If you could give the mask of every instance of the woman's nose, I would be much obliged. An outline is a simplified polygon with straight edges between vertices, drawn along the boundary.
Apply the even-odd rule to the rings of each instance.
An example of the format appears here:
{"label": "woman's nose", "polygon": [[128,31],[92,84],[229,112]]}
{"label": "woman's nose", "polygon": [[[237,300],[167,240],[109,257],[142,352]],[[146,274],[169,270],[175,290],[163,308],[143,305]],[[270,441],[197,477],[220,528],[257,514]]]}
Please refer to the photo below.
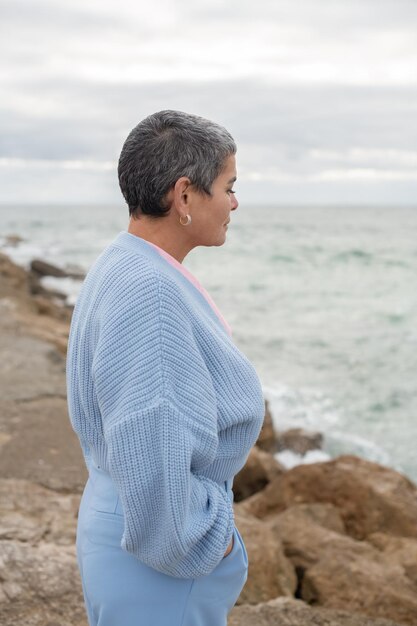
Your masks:
{"label": "woman's nose", "polygon": [[238,201],[237,200],[235,195],[233,195],[232,198],[232,205],[231,210],[235,210],[239,205]]}

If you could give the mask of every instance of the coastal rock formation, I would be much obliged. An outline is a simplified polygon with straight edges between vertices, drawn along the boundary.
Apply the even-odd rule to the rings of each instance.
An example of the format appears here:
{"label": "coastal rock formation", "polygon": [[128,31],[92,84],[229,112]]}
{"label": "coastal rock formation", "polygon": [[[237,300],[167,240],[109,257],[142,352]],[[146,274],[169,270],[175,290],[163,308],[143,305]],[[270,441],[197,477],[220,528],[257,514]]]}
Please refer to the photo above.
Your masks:
{"label": "coastal rock formation", "polygon": [[238,603],[245,603],[256,604],[280,596],[286,596],[293,597],[297,587],[297,577],[294,568],[289,559],[285,556],[281,542],[265,524],[254,518],[239,514],[239,505],[235,505],[235,516],[236,524],[244,540],[249,559],[248,580],[239,598]]}
{"label": "coastal rock formation", "polygon": [[417,586],[417,539],[405,537],[396,537],[383,533],[373,533],[367,537],[367,541],[385,554],[391,563],[395,563],[403,567],[406,574],[411,581]]}
{"label": "coastal rock formation", "polygon": [[289,450],[300,455],[305,455],[308,451],[317,450],[322,448],[324,438],[322,433],[309,431],[301,428],[294,428],[283,431],[278,430],[274,427],[269,407],[269,402],[265,399],[265,414],[264,423],[257,441],[256,447],[271,454],[285,450]]}
{"label": "coastal rock formation", "polygon": [[391,563],[379,553],[372,554],[364,549],[362,555],[357,546],[352,546],[352,551],[327,550],[319,561],[305,572],[302,584],[301,598],[310,604],[328,608],[341,608],[362,613],[372,617],[387,617],[401,623],[413,625],[417,624],[417,588],[407,576],[402,567]]}
{"label": "coastal rock formation", "polygon": [[338,507],[348,534],[356,539],[364,539],[372,533],[381,531],[396,536],[417,537],[417,487],[407,478],[396,471],[351,455],[344,455],[330,461],[298,466],[278,476],[261,491],[242,502],[245,511],[261,519],[266,519],[297,503],[328,503]]}
{"label": "coastal rock formation", "polygon": [[286,598],[277,598],[268,602],[259,604],[255,606],[247,605],[236,606],[231,611],[228,622],[228,626],[402,626],[396,622],[384,619],[373,619],[360,614],[339,610],[332,610],[316,608],[311,608],[302,601]]}
{"label": "coastal rock formation", "polygon": [[73,547],[57,546],[51,543],[42,543],[36,546],[16,541],[0,541],[0,622],[3,626],[21,624],[27,626],[45,626],[55,624],[62,626],[87,626],[83,604],[81,587]]}
{"label": "coastal rock formation", "polygon": [[28,479],[61,491],[80,492],[85,482],[86,472],[78,442],[69,422],[66,401],[65,368],[65,354],[69,329],[69,315],[51,302],[46,312],[40,312],[37,299],[31,296],[27,273],[0,253],[0,348],[2,356],[0,371],[0,477]]}
{"label": "coastal rock formation", "polygon": [[39,259],[33,259],[30,266],[31,271],[35,273],[39,276],[51,276],[61,278],[65,278],[69,277],[81,279],[85,276],[80,272],[74,272],[65,270],[52,264]]}
{"label": "coastal rock formation", "polygon": [[[272,455],[280,448],[279,439],[302,455],[320,442],[320,436],[302,432],[276,433],[267,404],[265,422],[258,441],[233,483],[235,519],[249,555],[248,580],[229,619],[229,626],[307,626],[416,626],[417,618],[417,488],[410,480],[389,468],[349,455],[286,470]],[[0,348],[3,354],[0,369],[0,608],[1,626],[87,626],[74,547],[77,512],[86,472],[78,442],[68,420],[65,391],[65,355],[71,310],[56,303],[52,294],[34,294],[31,275],[0,254]]]}
{"label": "coastal rock formation", "polygon": [[373,617],[388,617],[400,623],[416,625],[417,621],[417,592],[415,563],[412,556],[416,548],[417,516],[417,488],[412,482],[394,470],[351,456],[344,456],[327,462],[297,467],[282,474],[269,483],[264,489],[239,504],[239,512],[257,517],[274,532],[277,540],[281,542],[286,556],[293,564],[299,580],[295,596],[314,606],[351,610]]}
{"label": "coastal rock formation", "polygon": [[39,290],[33,286],[39,282],[31,273],[16,265],[5,255],[0,253],[0,313],[1,323],[0,332],[2,341],[6,333],[11,332],[17,335],[35,337],[54,345],[62,354],[66,354],[66,348],[72,311],[72,307],[61,306],[57,304],[53,293],[39,286]]}
{"label": "coastal rock formation", "polygon": [[7,247],[11,247],[16,248],[19,244],[23,242],[25,240],[20,235],[14,234],[5,235],[4,242]]}
{"label": "coastal rock formation", "polygon": [[276,433],[277,451],[290,450],[295,453],[300,455],[304,455],[308,452],[313,450],[322,449],[323,437],[322,433],[316,432],[310,432],[300,428],[294,428],[286,431]]}
{"label": "coastal rock formation", "polygon": [[276,433],[275,432],[272,420],[272,417],[269,408],[269,404],[267,400],[265,400],[265,415],[263,425],[256,444],[257,447],[266,452],[274,453],[277,449]]}
{"label": "coastal rock formation", "polygon": [[2,391],[0,395],[0,429],[3,435],[0,441],[0,477],[28,479],[58,490],[80,492],[85,481],[86,473],[79,445],[68,418],[65,391],[65,360],[63,355],[48,342],[28,335],[20,322],[4,316],[0,320],[0,347],[2,355],[2,364],[0,368],[0,383]]}
{"label": "coastal rock formation", "polygon": [[239,473],[234,477],[233,488],[235,502],[238,502],[260,491],[270,482],[276,477],[284,472],[285,468],[270,454],[255,445],[251,450],[245,465]]}
{"label": "coastal rock formation", "polygon": [[76,524],[80,494],[62,494],[52,489],[48,489],[28,480],[2,478],[0,482],[0,540],[12,540],[34,545],[40,542],[46,542],[64,546],[74,546],[76,530]]}
{"label": "coastal rock formation", "polygon": [[285,553],[295,567],[299,580],[298,596],[309,604],[333,608],[346,608],[373,616],[390,617],[399,621],[417,619],[417,588],[402,566],[392,561],[389,554],[382,552],[368,542],[356,540],[344,534],[344,524],[336,509],[330,505],[294,505],[268,522],[269,527],[283,543]]}
{"label": "coastal rock formation", "polygon": [[53,623],[62,626],[87,626],[75,553],[75,536],[76,520],[80,496],[76,494],[64,495],[25,480],[0,479],[0,623],[5,626],[18,624],[34,626],[46,626]]}

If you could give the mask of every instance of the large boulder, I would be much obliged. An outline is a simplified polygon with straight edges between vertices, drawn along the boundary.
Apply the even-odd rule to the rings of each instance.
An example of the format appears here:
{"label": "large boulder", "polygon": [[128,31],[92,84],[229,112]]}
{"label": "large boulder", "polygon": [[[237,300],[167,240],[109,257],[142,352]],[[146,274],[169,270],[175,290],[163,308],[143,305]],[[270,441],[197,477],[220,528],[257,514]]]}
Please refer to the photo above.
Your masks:
{"label": "large boulder", "polygon": [[344,455],[330,461],[298,466],[278,476],[261,491],[242,502],[242,510],[261,519],[268,519],[296,503],[330,503],[338,508],[348,534],[357,539],[363,539],[372,533],[381,532],[397,536],[417,537],[417,487],[406,477],[394,470],[352,455]]}
{"label": "large boulder", "polygon": [[242,469],[234,478],[233,484],[234,500],[238,502],[260,491],[270,482],[276,477],[282,474],[286,469],[270,454],[255,446],[250,451],[247,461]]}
{"label": "large boulder", "polygon": [[[314,505],[299,505],[290,508],[267,522],[271,529],[282,542],[286,556],[290,559],[296,569],[299,581],[297,595],[311,605],[342,609],[366,614],[372,617],[387,617],[408,624],[417,624],[417,588],[401,564],[395,562],[386,554],[367,542],[356,540],[343,534],[343,524],[335,511],[331,511],[326,526],[322,526],[324,515],[310,510]],[[312,521],[314,514],[317,521]]]}
{"label": "large boulder", "polygon": [[61,494],[26,480],[12,479],[0,479],[0,539],[36,543],[44,540],[59,545],[74,545],[77,519],[80,496],[76,494]]}
{"label": "large boulder", "polygon": [[322,449],[323,439],[323,434],[315,431],[313,432],[300,428],[295,428],[284,431],[279,431],[277,434],[277,451],[290,450],[299,455],[303,456],[308,452],[313,450]]}
{"label": "large boulder", "polygon": [[343,533],[343,525],[336,510],[327,506],[329,513],[328,521],[325,526],[320,524],[319,515],[317,515],[317,522],[312,520],[311,510],[315,507],[323,507],[327,505],[296,505],[279,514],[275,518],[265,522],[273,532],[277,539],[281,541],[286,555],[296,567],[301,583],[306,570],[324,558],[329,558],[341,560],[353,553],[371,559],[377,559],[381,564],[386,562],[377,549],[365,542],[355,540]]}
{"label": "large boulder", "polygon": [[57,546],[51,543],[42,543],[35,546],[17,541],[0,541],[0,623],[4,626],[23,624],[27,626],[42,626],[55,624],[61,626],[86,626],[87,622],[84,609],[81,584],[75,554],[74,547]]}
{"label": "large boulder", "polygon": [[328,549],[323,554],[321,559],[314,565],[306,570],[302,583],[301,597],[310,604],[331,608],[339,608],[362,613],[374,617],[387,617],[401,623],[413,626],[417,625],[417,588],[406,575],[403,567],[390,563],[388,559],[383,560],[374,555],[371,559],[369,554],[360,554],[355,548],[350,551],[344,550],[340,552],[334,549]]}
{"label": "large boulder", "polygon": [[80,578],[75,553],[75,538],[77,515],[80,496],[75,494],[61,494],[26,480],[0,479],[0,624],[10,626],[17,624],[28,626],[43,626],[55,624],[62,626],[85,626],[86,622]]}
{"label": "large boulder", "polygon": [[249,603],[254,604],[280,596],[293,596],[297,586],[297,579],[294,568],[289,560],[285,557],[282,545],[280,541],[267,525],[255,518],[239,515],[239,506],[235,506],[235,516],[236,524],[244,541],[249,560],[248,579],[237,603]]}
{"label": "large boulder", "polygon": [[67,276],[66,271],[52,264],[40,259],[32,259],[30,266],[31,270],[40,276],[50,276],[62,278]]}
{"label": "large boulder", "polygon": [[287,524],[289,528],[294,523],[299,523],[304,526],[308,526],[314,524],[340,534],[346,534],[344,523],[339,510],[334,505],[327,503],[308,503],[304,504],[295,504],[276,516],[269,518],[271,525],[278,521],[281,524]]}
{"label": "large boulder", "polygon": [[395,537],[382,533],[373,533],[367,537],[367,541],[380,550],[389,558],[390,562],[399,564],[403,567],[406,574],[411,581],[417,586],[417,539],[402,537]]}
{"label": "large boulder", "polygon": [[19,246],[18,245],[24,241],[24,237],[23,239],[20,235],[14,234],[9,234],[4,237],[4,243],[7,247],[11,247],[15,248]]}
{"label": "large boulder", "polygon": [[65,354],[72,311],[72,307],[61,306],[54,302],[54,293],[50,290],[42,288],[34,273],[28,272],[14,263],[5,255],[0,253],[0,314],[2,318],[0,332],[2,341],[9,330],[14,334],[37,337],[57,346],[60,351]]}
{"label": "large boulder", "polygon": [[276,434],[274,428],[271,414],[269,408],[269,404],[267,400],[265,400],[265,414],[263,423],[262,428],[258,437],[256,444],[259,448],[267,452],[274,453],[277,449]]}
{"label": "large boulder", "polygon": [[85,278],[85,274],[80,267],[72,266],[66,269],[64,269],[59,267],[40,259],[32,259],[30,266],[31,271],[40,277],[49,276],[60,278],[68,278],[68,277],[76,279],[81,280]]}
{"label": "large boulder", "polygon": [[20,294],[20,292],[26,293],[28,290],[28,274],[25,269],[15,264],[4,254],[0,252],[0,298],[10,297],[10,295]]}
{"label": "large boulder", "polygon": [[234,606],[229,616],[228,626],[401,626],[401,624],[385,619],[375,619],[360,614],[339,610],[334,610],[310,607],[305,603],[299,600],[281,597],[255,606],[247,605]]}
{"label": "large boulder", "polygon": [[[6,320],[0,314],[0,349],[2,356],[2,365],[0,369],[0,430],[4,435],[0,440],[0,476],[7,478],[20,478],[43,484],[53,489],[81,492],[86,482],[87,473],[79,443],[68,417],[65,382],[65,356],[48,342],[19,331],[14,326],[15,322],[10,315]],[[59,338],[54,330],[54,321],[46,316],[31,316],[26,317],[33,331],[32,319],[42,318],[47,332]]]}

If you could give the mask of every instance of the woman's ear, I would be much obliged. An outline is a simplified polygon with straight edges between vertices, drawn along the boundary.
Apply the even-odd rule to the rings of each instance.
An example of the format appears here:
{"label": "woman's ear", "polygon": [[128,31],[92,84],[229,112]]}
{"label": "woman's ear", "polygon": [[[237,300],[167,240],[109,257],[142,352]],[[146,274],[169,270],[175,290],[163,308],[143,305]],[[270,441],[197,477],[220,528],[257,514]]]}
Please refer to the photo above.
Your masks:
{"label": "woman's ear", "polygon": [[173,202],[177,208],[188,208],[190,200],[189,195],[192,187],[190,179],[187,177],[180,177],[176,182],[173,188]]}

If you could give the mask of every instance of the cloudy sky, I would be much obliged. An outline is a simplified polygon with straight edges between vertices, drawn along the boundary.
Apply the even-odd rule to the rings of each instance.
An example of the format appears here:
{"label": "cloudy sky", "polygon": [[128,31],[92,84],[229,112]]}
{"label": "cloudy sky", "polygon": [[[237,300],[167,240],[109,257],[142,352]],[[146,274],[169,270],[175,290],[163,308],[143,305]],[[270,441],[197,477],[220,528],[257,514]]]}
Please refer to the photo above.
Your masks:
{"label": "cloudy sky", "polygon": [[225,125],[238,142],[238,196],[241,202],[260,204],[417,204],[417,0],[409,0],[207,0],[155,0],[148,2],[121,0],[2,0],[0,7],[1,86],[0,202],[121,203],[115,167],[121,147],[129,131],[145,116],[159,109],[180,109],[208,117]]}

